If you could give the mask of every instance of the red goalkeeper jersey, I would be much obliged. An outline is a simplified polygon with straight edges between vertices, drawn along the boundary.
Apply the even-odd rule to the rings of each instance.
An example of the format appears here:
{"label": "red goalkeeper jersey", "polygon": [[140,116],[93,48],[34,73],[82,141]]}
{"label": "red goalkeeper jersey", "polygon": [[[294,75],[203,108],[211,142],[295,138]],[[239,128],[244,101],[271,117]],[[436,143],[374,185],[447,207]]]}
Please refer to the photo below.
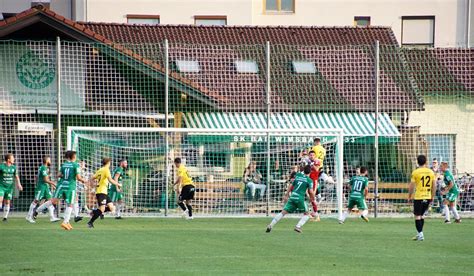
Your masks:
{"label": "red goalkeeper jersey", "polygon": [[[320,174],[319,167],[321,163],[320,160],[316,160],[311,164],[312,168],[312,169],[309,176],[313,181],[313,190],[316,190],[319,177]],[[318,168],[315,168],[316,167]]]}

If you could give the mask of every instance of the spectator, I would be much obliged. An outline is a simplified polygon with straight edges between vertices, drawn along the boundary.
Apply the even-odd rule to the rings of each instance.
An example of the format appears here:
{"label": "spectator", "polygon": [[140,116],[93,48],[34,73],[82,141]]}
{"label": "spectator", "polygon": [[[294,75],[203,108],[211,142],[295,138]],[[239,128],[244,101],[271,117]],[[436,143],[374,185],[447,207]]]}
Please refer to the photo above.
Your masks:
{"label": "spectator", "polygon": [[252,198],[256,198],[255,197],[256,188],[260,190],[260,198],[263,198],[265,193],[266,187],[266,185],[262,184],[262,176],[260,172],[256,169],[256,162],[252,161],[245,170],[243,180],[246,186],[250,189]]}
{"label": "spectator", "polygon": [[271,173],[272,179],[281,179],[283,175],[283,171],[279,161],[277,158],[272,165],[271,169]]}

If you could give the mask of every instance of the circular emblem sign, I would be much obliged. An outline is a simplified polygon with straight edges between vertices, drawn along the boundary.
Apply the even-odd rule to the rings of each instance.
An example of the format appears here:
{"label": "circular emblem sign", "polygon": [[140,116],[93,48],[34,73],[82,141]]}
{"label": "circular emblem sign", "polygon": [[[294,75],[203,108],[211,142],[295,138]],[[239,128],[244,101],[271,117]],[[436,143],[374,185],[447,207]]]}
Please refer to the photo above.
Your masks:
{"label": "circular emblem sign", "polygon": [[16,70],[17,76],[21,83],[25,86],[32,89],[41,89],[47,87],[53,81],[55,76],[55,72],[54,68],[50,68],[47,63],[44,62],[30,51],[21,57],[18,62],[16,66]]}

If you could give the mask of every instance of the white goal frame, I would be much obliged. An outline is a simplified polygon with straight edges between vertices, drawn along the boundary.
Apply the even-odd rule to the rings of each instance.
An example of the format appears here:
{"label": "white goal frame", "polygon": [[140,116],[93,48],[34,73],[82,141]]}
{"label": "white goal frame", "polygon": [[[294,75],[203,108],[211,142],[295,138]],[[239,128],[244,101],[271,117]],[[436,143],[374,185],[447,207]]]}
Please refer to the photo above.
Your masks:
{"label": "white goal frame", "polygon": [[[85,131],[108,132],[118,132],[122,133],[129,132],[156,133],[190,133],[210,135],[217,134],[215,135],[231,134],[238,135],[261,134],[266,134],[268,138],[271,136],[298,133],[298,136],[314,137],[321,136],[336,136],[337,157],[338,163],[336,176],[337,176],[336,186],[337,202],[338,219],[342,219],[343,207],[343,173],[344,169],[343,167],[344,161],[343,157],[344,143],[344,129],[312,129],[306,128],[284,129],[244,129],[240,128],[226,129],[194,128],[148,128],[126,127],[97,127],[75,126],[67,126],[67,150],[72,150],[73,142],[73,136],[72,135],[73,131]],[[166,138],[166,149],[169,142]],[[166,174],[167,181],[170,176]],[[270,143],[270,139],[267,139],[267,143]],[[166,162],[168,162],[168,158],[166,158]],[[270,162],[269,157],[267,162]]]}

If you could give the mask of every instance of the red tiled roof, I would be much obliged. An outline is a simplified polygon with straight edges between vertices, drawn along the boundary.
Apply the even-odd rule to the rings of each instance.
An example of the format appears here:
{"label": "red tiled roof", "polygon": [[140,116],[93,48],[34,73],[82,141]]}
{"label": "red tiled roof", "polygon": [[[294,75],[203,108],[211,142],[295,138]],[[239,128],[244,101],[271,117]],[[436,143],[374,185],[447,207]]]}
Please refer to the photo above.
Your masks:
{"label": "red tiled roof", "polygon": [[[337,108],[355,110],[370,110],[374,108],[373,84],[369,78],[373,73],[373,64],[372,52],[361,49],[339,54],[337,49],[313,48],[313,56],[308,56],[296,49],[278,50],[279,45],[302,47],[309,46],[336,46],[373,45],[378,38],[381,45],[398,46],[397,42],[390,28],[382,27],[357,28],[353,27],[257,27],[166,25],[137,25],[102,23],[80,23],[126,47],[138,47],[130,44],[163,44],[164,38],[170,41],[170,62],[179,59],[192,59],[198,61],[202,68],[199,74],[181,74],[186,78],[220,96],[219,107],[225,110],[264,109],[266,96],[264,74],[254,75],[246,75],[238,74],[233,67],[233,61],[237,58],[248,58],[256,60],[262,73],[265,69],[265,57],[264,43],[269,40],[272,46],[271,50],[274,55],[272,67],[272,100],[273,108],[292,110],[304,109],[333,110]],[[410,84],[403,86],[397,81],[403,73],[403,63],[399,60],[395,70],[381,73],[381,101],[388,110],[415,109],[421,107]],[[296,75],[291,72],[290,63],[294,58],[314,60],[321,75]],[[141,53],[142,49],[134,49],[140,54],[159,63],[156,56],[164,56],[162,52],[150,54]],[[346,63],[345,69],[349,69],[343,78],[336,76],[342,72],[333,69]],[[328,53],[336,54],[331,60],[323,61]],[[243,45],[251,45],[252,49],[245,49]],[[369,67],[361,70],[360,63]],[[182,49],[192,45],[186,50]]]}
{"label": "red tiled roof", "polygon": [[[164,68],[158,64],[146,59],[130,50],[105,37],[78,23],[70,20],[40,5],[38,5],[17,15],[0,22],[0,30],[16,23],[26,18],[41,14],[45,15],[60,22],[73,29],[87,36],[91,39],[98,42],[103,43],[124,54],[138,61],[148,65],[161,72],[164,73]],[[170,78],[173,78],[199,91],[208,92],[208,94],[214,94],[205,88],[197,85],[177,74],[170,74]],[[7,24],[2,24],[4,22]]]}
{"label": "red tiled roof", "polygon": [[272,44],[299,45],[373,45],[377,39],[383,45],[398,45],[392,30],[388,27],[306,27],[300,26],[296,27],[290,26],[205,26],[183,25],[137,25],[123,24],[79,22],[83,25],[97,33],[102,35],[118,43],[162,43],[165,38],[172,42],[190,43],[197,44],[228,45],[257,44],[264,44],[267,40]]}
{"label": "red tiled roof", "polygon": [[403,52],[410,70],[419,88],[423,95],[474,95],[474,49],[439,48],[433,49],[404,49]]}
{"label": "red tiled roof", "polygon": [[446,68],[456,81],[458,83],[462,84],[467,91],[474,95],[474,48],[464,49],[442,48],[436,48],[429,51],[438,59],[439,63],[445,68]]}
{"label": "red tiled roof", "polygon": [[[296,49],[283,49],[273,57],[272,73],[272,103],[275,108],[295,110],[302,107],[306,109],[331,110],[342,107],[352,110],[372,109],[373,91],[370,81],[373,65],[371,48],[377,39],[382,45],[397,46],[397,42],[390,28],[384,27],[253,27],[249,26],[233,27],[174,25],[138,25],[73,22],[47,9],[36,7],[22,13],[10,20],[10,25],[23,18],[40,14],[48,16],[79,32],[93,40],[108,45],[118,52],[164,73],[162,59],[163,55],[162,42],[166,37],[170,42],[170,58],[171,62],[180,58],[193,58],[201,63],[202,71],[198,73],[180,73],[175,70],[171,70],[171,77],[217,102],[219,108],[226,110],[260,109],[265,107],[265,78],[264,74],[265,56],[264,43],[269,40],[272,45],[272,51],[278,52],[278,47],[292,47]],[[388,110],[403,110],[416,108],[419,102],[414,95],[413,88],[408,83],[406,76],[402,76],[403,66],[398,55],[391,55],[397,61],[396,70],[381,73],[381,101]],[[337,54],[337,49],[329,52],[337,55],[327,59],[323,50],[315,48],[311,54],[302,52],[298,47],[326,45],[338,46],[365,45],[368,50],[359,49],[349,53]],[[289,64],[293,58],[305,58],[314,61],[318,69],[318,74],[310,75],[296,75],[292,73]],[[233,67],[233,61],[237,58],[254,59],[260,68],[260,74],[238,74]],[[250,50],[241,45],[253,45],[257,50]],[[194,50],[178,49],[194,46],[198,47]],[[341,66],[345,66],[344,70],[340,71]],[[367,68],[358,66],[365,64]]]}

